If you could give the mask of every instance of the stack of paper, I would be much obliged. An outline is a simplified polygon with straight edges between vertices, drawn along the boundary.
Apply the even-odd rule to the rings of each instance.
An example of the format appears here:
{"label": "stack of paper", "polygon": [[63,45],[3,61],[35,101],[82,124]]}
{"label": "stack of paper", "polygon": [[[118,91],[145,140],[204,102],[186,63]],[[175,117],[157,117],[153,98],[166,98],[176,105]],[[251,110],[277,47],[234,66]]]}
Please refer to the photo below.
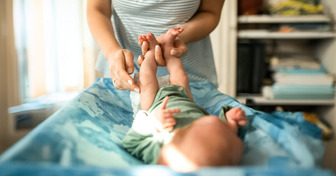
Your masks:
{"label": "stack of paper", "polygon": [[301,74],[281,73],[275,73],[274,76],[274,80],[277,84],[284,85],[329,85],[329,86],[333,85],[334,80],[333,76],[324,73],[322,74]]}
{"label": "stack of paper", "polygon": [[304,60],[298,59],[292,58],[294,59],[280,59],[273,64],[272,67],[275,72],[273,76],[274,82],[275,82],[272,86],[273,99],[333,99],[335,94],[334,83],[334,76],[327,74],[325,70],[317,61],[308,59],[309,60]]}

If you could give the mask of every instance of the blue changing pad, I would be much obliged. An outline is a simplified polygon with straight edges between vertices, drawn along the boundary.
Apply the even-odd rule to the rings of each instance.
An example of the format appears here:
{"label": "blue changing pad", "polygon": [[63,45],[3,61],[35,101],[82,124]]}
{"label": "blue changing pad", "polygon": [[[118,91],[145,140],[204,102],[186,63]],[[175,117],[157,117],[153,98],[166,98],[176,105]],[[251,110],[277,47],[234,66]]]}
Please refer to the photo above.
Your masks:
{"label": "blue changing pad", "polygon": [[[100,175],[104,173],[131,175],[142,172],[163,171],[171,175],[178,174],[162,166],[149,166],[132,156],[122,148],[122,140],[132,123],[133,117],[129,92],[115,89],[110,78],[98,78],[94,84],[85,90],[78,96],[42,123],[26,136],[3,154],[0,158],[0,169],[2,174],[11,175],[29,173],[33,175],[46,173],[50,172],[69,175],[76,172],[85,175]],[[232,97],[222,94],[210,82],[191,82],[190,87],[196,103],[202,106],[211,114],[218,115],[222,104],[242,107],[248,117],[248,125],[240,130],[239,134],[246,146],[240,167],[203,168],[191,175],[215,175],[228,173],[245,174],[274,175],[278,174],[283,175],[289,174],[302,175],[333,175],[330,171],[319,168],[324,152],[324,146],[320,138],[321,130],[303,119],[302,113],[298,112],[294,113],[276,112],[269,114],[254,110],[241,104]]]}

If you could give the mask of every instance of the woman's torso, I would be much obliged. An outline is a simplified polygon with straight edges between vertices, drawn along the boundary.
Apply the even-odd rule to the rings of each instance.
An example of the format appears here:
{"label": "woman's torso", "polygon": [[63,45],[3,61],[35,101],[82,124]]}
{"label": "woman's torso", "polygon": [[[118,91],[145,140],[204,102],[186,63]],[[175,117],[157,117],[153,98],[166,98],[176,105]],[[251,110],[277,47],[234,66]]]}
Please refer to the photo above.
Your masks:
{"label": "woman's torso", "polygon": [[[200,0],[173,0],[175,1],[167,0],[112,0],[112,21],[114,28],[116,37],[122,47],[131,51],[134,55],[134,62],[141,53],[141,46],[138,45],[138,36],[144,34],[151,32],[157,37],[161,34],[166,32],[169,28],[176,27],[188,21],[197,11],[200,4]],[[210,38],[207,37],[199,41],[187,44],[188,50],[187,54],[182,57],[183,62],[190,81],[203,80],[208,80],[217,86],[217,77],[214,63]],[[102,72],[107,76],[109,76],[109,70],[107,62],[103,55],[101,53],[97,65],[97,69]],[[159,67],[157,76],[163,76],[168,74],[168,73],[165,67]],[[138,72],[139,67],[136,63],[135,66]]]}

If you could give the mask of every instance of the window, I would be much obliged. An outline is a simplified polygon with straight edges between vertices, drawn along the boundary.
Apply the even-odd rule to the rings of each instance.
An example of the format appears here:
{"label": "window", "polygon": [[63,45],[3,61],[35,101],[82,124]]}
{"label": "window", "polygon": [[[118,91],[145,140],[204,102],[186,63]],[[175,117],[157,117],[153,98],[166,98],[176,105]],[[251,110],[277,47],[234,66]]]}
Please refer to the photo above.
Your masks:
{"label": "window", "polygon": [[27,102],[33,98],[47,95],[70,92],[76,92],[90,85],[96,78],[94,66],[98,53],[98,48],[90,34],[86,21],[86,1],[80,0],[13,0],[14,12],[14,19],[15,41],[19,66],[19,73],[20,91],[23,102]]}

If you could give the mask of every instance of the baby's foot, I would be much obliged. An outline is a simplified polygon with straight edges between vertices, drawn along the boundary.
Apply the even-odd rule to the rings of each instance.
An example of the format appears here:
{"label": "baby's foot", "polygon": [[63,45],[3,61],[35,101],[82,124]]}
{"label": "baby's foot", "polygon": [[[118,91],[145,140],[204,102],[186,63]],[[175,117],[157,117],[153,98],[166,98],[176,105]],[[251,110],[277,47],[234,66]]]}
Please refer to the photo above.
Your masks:
{"label": "baby's foot", "polygon": [[177,28],[171,28],[165,33],[166,37],[164,37],[164,39],[167,44],[171,44],[173,45],[177,36],[183,31],[183,28],[179,27]]}
{"label": "baby's foot", "polygon": [[[148,33],[146,34],[141,36],[140,34],[138,38],[139,40],[139,44],[142,45],[142,52],[145,56],[147,53],[147,52],[151,52],[154,53],[155,47],[159,44],[155,37],[152,33]],[[138,57],[137,64],[141,66],[145,58],[145,57],[141,55]]]}
{"label": "baby's foot", "polygon": [[175,37],[183,31],[183,28],[179,27],[175,28],[170,28],[167,32],[168,35],[173,35],[171,36]]}
{"label": "baby's foot", "polygon": [[141,37],[143,41],[147,41],[148,45],[149,45],[148,48],[150,50],[154,50],[156,45],[157,45],[159,44],[155,37],[152,33],[148,33],[146,34]]}
{"label": "baby's foot", "polygon": [[225,113],[225,115],[230,126],[237,132],[237,127],[240,126],[245,126],[246,124],[246,118],[245,113],[242,109],[238,107],[235,107],[229,110],[229,111]]}

